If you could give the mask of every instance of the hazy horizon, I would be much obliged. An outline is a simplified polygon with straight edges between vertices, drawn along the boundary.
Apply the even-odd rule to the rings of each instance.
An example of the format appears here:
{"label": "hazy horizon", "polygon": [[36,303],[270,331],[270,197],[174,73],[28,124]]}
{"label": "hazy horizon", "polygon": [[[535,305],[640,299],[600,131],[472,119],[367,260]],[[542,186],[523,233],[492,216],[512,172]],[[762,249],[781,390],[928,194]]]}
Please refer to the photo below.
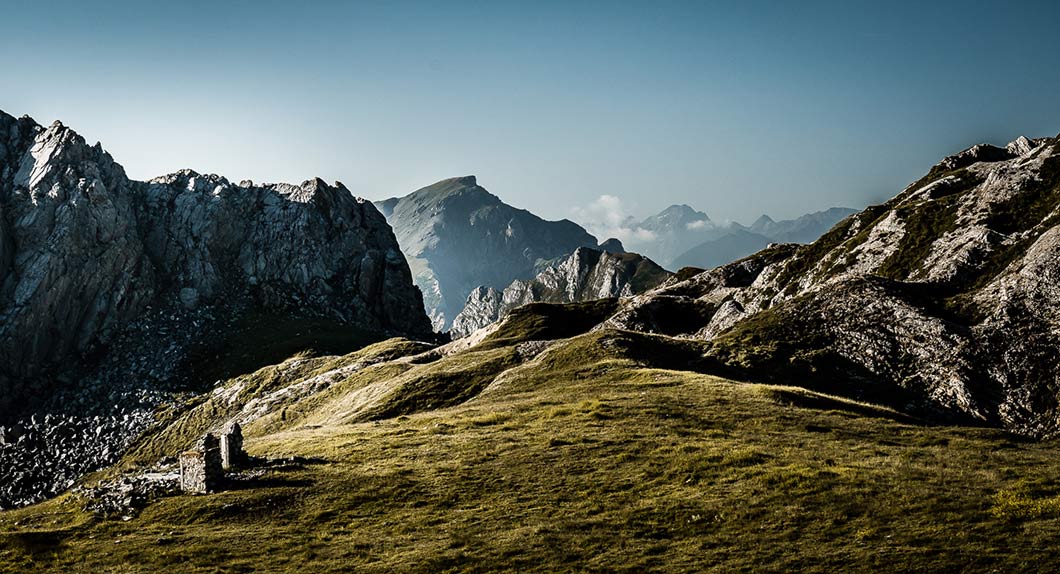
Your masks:
{"label": "hazy horizon", "polygon": [[[541,3],[528,6],[494,3],[351,5],[332,1],[301,8],[278,2],[186,3],[147,10],[132,2],[90,3],[17,1],[5,11],[16,24],[0,40],[9,63],[1,81],[0,109],[47,124],[57,119],[106,148],[132,177],[144,179],[186,168],[257,181],[341,180],[356,194],[375,200],[404,194],[444,178],[472,174],[502,200],[550,219],[575,219],[595,209],[614,209],[608,216],[642,218],[673,204],[687,204],[716,220],[749,223],[764,213],[778,220],[837,206],[857,208],[889,198],[943,157],[981,141],[1002,145],[1018,136],[1051,136],[1060,131],[1060,112],[1054,100],[1060,79],[1046,60],[1060,45],[1053,30],[1060,8],[1047,2],[900,4],[813,2],[796,5],[736,2],[632,5]],[[1005,82],[986,81],[1002,69]]]}

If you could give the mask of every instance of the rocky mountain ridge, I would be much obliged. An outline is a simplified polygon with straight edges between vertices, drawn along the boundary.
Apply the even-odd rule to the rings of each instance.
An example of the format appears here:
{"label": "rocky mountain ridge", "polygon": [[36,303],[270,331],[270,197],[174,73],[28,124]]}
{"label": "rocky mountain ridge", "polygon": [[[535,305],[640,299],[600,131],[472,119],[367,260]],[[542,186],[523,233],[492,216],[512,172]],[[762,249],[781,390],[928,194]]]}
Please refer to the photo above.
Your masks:
{"label": "rocky mountain ridge", "polygon": [[464,337],[502,318],[513,309],[532,302],[567,303],[630,296],[643,292],[665,281],[671,274],[643,256],[631,253],[614,253],[582,246],[569,256],[549,266],[532,279],[515,281],[501,291],[483,285],[471,292],[463,309],[455,318],[450,333],[455,338]]}
{"label": "rocky mountain ridge", "polygon": [[[816,388],[885,404],[937,420],[961,420],[999,426],[1031,436],[1053,436],[1060,430],[1060,368],[1054,358],[1060,339],[1060,138],[1019,139],[1002,148],[981,144],[945,159],[891,200],[847,218],[815,242],[805,246],[777,245],[744,260],[631,298],[606,326],[658,332],[712,342],[710,357],[751,377],[801,381]],[[658,321],[657,307],[681,307],[680,320]]]}

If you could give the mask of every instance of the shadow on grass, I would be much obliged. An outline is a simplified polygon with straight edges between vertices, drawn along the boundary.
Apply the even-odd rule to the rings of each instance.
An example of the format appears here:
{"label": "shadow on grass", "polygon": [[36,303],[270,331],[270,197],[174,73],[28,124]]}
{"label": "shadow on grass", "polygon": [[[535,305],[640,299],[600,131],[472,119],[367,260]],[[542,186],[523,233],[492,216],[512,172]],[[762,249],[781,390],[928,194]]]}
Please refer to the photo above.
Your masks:
{"label": "shadow on grass", "polygon": [[49,556],[64,546],[65,540],[70,533],[64,530],[54,531],[19,532],[0,534],[0,548],[18,549],[32,556],[45,555]]}
{"label": "shadow on grass", "polygon": [[907,424],[920,425],[930,424],[928,422],[903,413],[873,406],[860,404],[822,395],[818,395],[783,389],[770,389],[770,394],[772,399],[780,405],[819,410],[831,410],[845,412],[862,416],[888,419]]}
{"label": "shadow on grass", "polygon": [[311,486],[314,482],[307,479],[270,475],[272,476],[248,474],[257,471],[268,471],[272,474],[304,470],[306,467],[327,464],[328,460],[318,457],[295,457],[276,459],[267,459],[259,457],[251,457],[246,469],[228,476],[225,482],[225,489],[233,491],[242,490]]}
{"label": "shadow on grass", "polygon": [[316,483],[308,479],[299,479],[283,477],[277,477],[262,476],[255,477],[228,479],[225,483],[225,490],[234,491],[279,488],[285,488],[308,487]]}

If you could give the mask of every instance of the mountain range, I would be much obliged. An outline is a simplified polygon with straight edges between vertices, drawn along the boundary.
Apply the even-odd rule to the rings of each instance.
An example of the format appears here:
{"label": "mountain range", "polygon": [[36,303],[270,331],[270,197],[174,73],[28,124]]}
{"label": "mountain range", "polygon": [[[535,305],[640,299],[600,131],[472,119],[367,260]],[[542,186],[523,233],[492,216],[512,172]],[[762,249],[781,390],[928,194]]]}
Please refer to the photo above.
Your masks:
{"label": "mountain range", "polygon": [[749,227],[735,222],[717,223],[705,214],[687,205],[672,205],[658,214],[637,222],[631,219],[624,224],[625,245],[628,249],[643,254],[669,269],[675,270],[688,266],[708,269],[751,254],[775,242],[807,243],[813,241],[841,220],[854,213],[853,209],[836,207],[804,215],[792,220],[775,221],[764,214]]}
{"label": "mountain range", "polygon": [[[556,260],[568,256],[583,246],[611,252],[637,252],[664,266],[711,268],[744,257],[774,242],[810,242],[853,211],[839,207],[779,222],[763,216],[748,228],[736,223],[714,224],[707,215],[686,205],[674,205],[638,223],[630,223],[634,238],[626,247],[614,237],[602,244],[582,226],[567,220],[547,221],[529,212],[510,206],[478,184],[474,175],[443,180],[407,195],[375,202],[392,226],[418,286],[424,294],[425,307],[436,331],[448,331],[470,295],[491,300],[514,281],[529,281]],[[462,327],[456,333],[467,334]]]}

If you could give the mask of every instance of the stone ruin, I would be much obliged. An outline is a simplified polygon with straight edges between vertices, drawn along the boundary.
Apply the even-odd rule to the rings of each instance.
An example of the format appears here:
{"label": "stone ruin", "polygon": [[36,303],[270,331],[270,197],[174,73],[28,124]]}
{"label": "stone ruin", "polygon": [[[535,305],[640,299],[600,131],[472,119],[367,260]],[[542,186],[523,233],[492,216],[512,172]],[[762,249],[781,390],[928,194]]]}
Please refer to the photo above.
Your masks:
{"label": "stone ruin", "polygon": [[183,453],[179,456],[180,472],[181,476],[180,483],[182,491],[192,493],[205,493],[219,490],[224,477],[218,438],[208,432],[197,444],[195,449]]}
{"label": "stone ruin", "polygon": [[220,490],[224,481],[226,469],[233,469],[246,466],[249,459],[242,447],[243,441],[240,424],[233,422],[223,428],[219,439],[213,433],[207,433],[199,440],[194,449],[184,452],[179,457],[181,490],[190,493],[205,493]]}
{"label": "stone ruin", "polygon": [[239,423],[233,421],[224,427],[221,434],[220,443],[222,465],[224,469],[234,469],[246,466],[248,461],[247,455],[243,449],[243,439]]}

